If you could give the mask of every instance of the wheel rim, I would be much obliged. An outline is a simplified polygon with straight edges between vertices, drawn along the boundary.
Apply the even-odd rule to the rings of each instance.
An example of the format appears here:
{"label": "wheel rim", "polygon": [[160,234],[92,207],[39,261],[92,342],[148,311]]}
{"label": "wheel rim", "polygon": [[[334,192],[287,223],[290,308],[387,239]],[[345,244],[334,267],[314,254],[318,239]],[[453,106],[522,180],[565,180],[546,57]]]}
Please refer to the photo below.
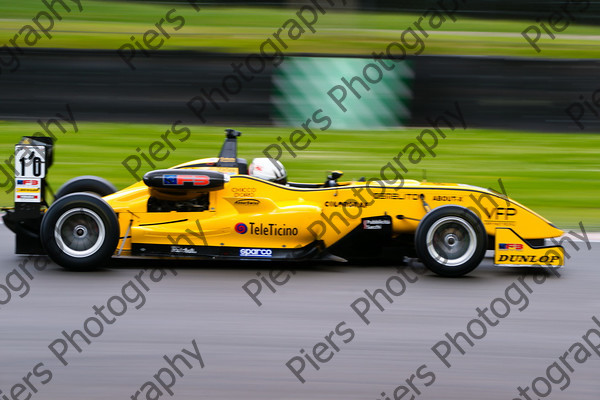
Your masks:
{"label": "wheel rim", "polygon": [[67,255],[77,258],[83,258],[93,255],[101,246],[104,240],[106,234],[104,224],[99,216],[92,210],[85,208],[77,208],[68,211],[60,217],[56,224],[54,234],[55,240],[59,248]]}
{"label": "wheel rim", "polygon": [[477,239],[475,231],[469,223],[460,217],[448,216],[440,219],[433,224],[428,231],[427,236],[427,248],[430,255],[437,261],[447,266],[459,266],[465,263],[472,257],[476,250],[477,244]]}

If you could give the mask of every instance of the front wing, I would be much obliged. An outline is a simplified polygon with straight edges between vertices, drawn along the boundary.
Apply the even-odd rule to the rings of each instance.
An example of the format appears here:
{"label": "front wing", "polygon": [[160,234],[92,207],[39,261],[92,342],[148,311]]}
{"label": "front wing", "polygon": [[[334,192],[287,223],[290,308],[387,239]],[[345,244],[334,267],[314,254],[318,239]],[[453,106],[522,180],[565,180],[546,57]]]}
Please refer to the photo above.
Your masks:
{"label": "front wing", "polygon": [[564,251],[563,247],[559,245],[549,246],[535,246],[530,244],[524,239],[519,236],[515,231],[510,228],[496,228],[494,264],[508,266],[539,266],[556,267],[564,265]]}

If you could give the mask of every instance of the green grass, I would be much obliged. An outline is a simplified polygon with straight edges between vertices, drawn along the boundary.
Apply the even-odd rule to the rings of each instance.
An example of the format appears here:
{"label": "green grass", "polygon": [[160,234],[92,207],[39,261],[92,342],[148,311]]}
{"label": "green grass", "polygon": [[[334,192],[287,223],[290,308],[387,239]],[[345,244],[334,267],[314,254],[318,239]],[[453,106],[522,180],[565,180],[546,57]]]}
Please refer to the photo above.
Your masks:
{"label": "green grass", "polygon": [[[172,7],[177,9],[176,14],[185,17],[185,26],[176,32],[166,23],[165,27],[172,36],[160,50],[190,49],[221,52],[257,52],[261,43],[275,32],[287,20],[295,17],[296,8],[260,8],[204,7],[198,12],[186,4],[153,4],[83,0],[81,13],[75,8],[60,21],[55,21],[52,40],[42,37],[35,47],[116,49],[128,41],[133,33],[139,40],[144,32],[152,28]],[[456,22],[447,21],[436,31],[428,27],[427,19],[422,25],[431,33],[426,40],[425,54],[445,54],[519,56],[557,58],[598,58],[600,54],[600,27],[572,24],[552,40],[546,37],[538,42],[543,52],[537,54],[519,34],[534,21],[493,20],[459,17]],[[320,17],[315,25],[316,33],[307,32],[298,41],[287,40],[289,47],[285,52],[344,53],[369,55],[374,51],[381,52],[389,42],[399,40],[402,31],[413,24],[421,15],[411,14],[330,11]],[[46,8],[37,0],[0,0],[2,23],[0,27],[0,43],[7,42],[24,24],[31,24],[31,18]],[[76,6],[69,0],[65,0],[69,6]]]}
{"label": "green grass", "polygon": [[[418,165],[412,166],[405,178],[421,179],[425,169],[428,182],[457,182],[499,189],[498,178],[502,180],[509,196],[538,212],[562,227],[576,227],[581,220],[591,231],[600,229],[600,136],[585,134],[548,134],[471,129],[452,132],[437,145],[435,158],[428,154]],[[66,180],[76,176],[89,174],[105,177],[121,188],[136,181],[120,163],[128,156],[135,153],[138,146],[147,153],[148,146],[167,130],[170,126],[135,124],[79,122],[79,133],[59,133],[56,145],[55,165],[50,169],[49,182],[55,190]],[[318,133],[318,137],[306,150],[298,152],[296,159],[286,154],[282,159],[291,181],[324,182],[327,170],[342,169],[346,178],[377,177],[382,166],[389,161],[407,144],[414,141],[420,129],[406,129],[375,132],[329,131]],[[223,142],[223,127],[191,126],[192,134],[185,143],[174,141],[177,148],[165,161],[156,163],[156,169],[169,167],[192,159],[216,156]],[[244,133],[239,142],[239,156],[249,159],[262,156],[262,150],[279,136],[287,138],[294,128],[251,128],[237,127]],[[22,122],[0,122],[0,152],[2,161],[13,152],[13,145],[23,136],[39,130],[37,124]],[[12,196],[0,190],[0,205],[12,205]],[[145,163],[140,173],[155,169]]]}

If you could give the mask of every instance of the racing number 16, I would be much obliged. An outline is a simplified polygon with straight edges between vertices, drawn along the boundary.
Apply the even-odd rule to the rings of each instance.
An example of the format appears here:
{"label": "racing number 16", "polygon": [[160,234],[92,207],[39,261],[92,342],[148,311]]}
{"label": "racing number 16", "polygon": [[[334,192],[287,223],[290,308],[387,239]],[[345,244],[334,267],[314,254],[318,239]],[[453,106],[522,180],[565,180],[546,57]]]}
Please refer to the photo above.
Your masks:
{"label": "racing number 16", "polygon": [[28,157],[21,157],[19,161],[21,165],[21,176],[26,176],[26,167],[32,166],[32,173],[34,177],[40,177],[42,174],[42,159],[34,154],[36,153],[32,151]]}
{"label": "racing number 16", "polygon": [[45,174],[45,151],[43,147],[38,147],[33,146],[29,147],[18,147],[15,155],[16,160],[15,171],[16,175],[21,178],[43,178]]}

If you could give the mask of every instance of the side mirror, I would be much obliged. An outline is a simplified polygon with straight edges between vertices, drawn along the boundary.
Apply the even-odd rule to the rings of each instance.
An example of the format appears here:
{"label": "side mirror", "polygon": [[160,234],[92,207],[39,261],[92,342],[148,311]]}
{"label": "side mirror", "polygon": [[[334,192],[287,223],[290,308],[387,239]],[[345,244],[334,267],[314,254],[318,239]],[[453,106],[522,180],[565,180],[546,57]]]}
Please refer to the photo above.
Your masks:
{"label": "side mirror", "polygon": [[339,171],[332,171],[327,177],[327,179],[324,185],[324,187],[336,187],[337,185],[337,179],[339,179],[343,174],[343,172]]}
{"label": "side mirror", "polygon": [[225,130],[226,134],[226,138],[229,139],[233,139],[238,137],[241,136],[241,132],[238,131],[233,129],[227,129]]}
{"label": "side mirror", "polygon": [[328,177],[329,180],[333,180],[335,181],[344,175],[342,171],[332,171]]}

